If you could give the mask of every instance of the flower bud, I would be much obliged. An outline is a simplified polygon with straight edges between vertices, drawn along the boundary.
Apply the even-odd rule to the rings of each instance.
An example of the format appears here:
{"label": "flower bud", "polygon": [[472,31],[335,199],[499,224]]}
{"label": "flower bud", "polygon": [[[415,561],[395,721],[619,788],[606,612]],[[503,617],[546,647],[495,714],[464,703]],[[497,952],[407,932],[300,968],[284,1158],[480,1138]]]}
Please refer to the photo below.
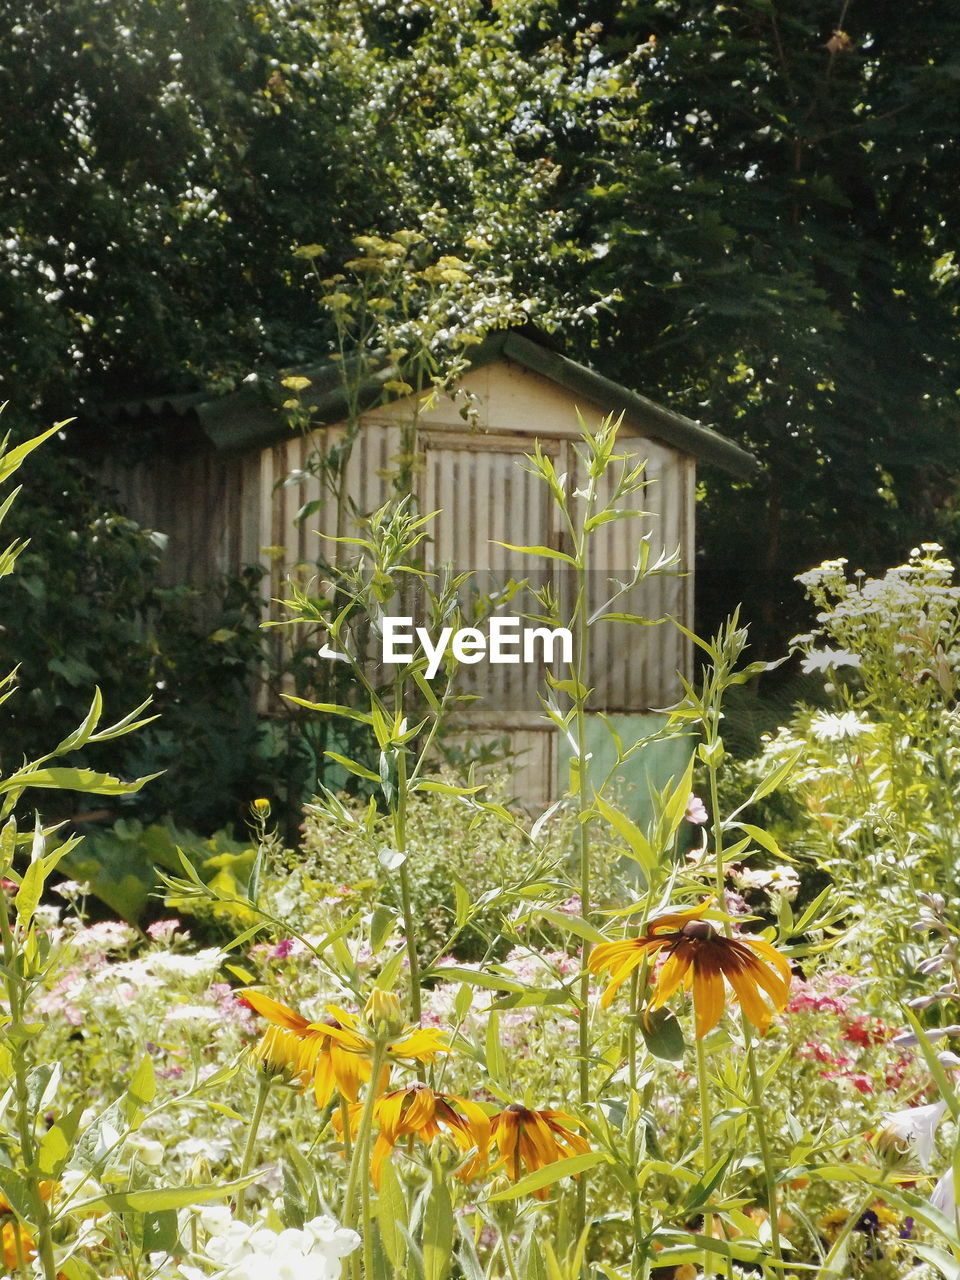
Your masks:
{"label": "flower bud", "polygon": [[[516,1220],[517,1212],[517,1202],[514,1198],[490,1203],[489,1210],[494,1221],[501,1231],[508,1231]],[[500,1174],[491,1181],[488,1188],[489,1195],[494,1196],[502,1192],[509,1190],[512,1184],[504,1174]]]}
{"label": "flower bud", "polygon": [[395,993],[379,988],[374,988],[371,992],[363,1011],[363,1019],[376,1036],[388,1038],[398,1035],[404,1028],[405,1020],[400,1002]]}

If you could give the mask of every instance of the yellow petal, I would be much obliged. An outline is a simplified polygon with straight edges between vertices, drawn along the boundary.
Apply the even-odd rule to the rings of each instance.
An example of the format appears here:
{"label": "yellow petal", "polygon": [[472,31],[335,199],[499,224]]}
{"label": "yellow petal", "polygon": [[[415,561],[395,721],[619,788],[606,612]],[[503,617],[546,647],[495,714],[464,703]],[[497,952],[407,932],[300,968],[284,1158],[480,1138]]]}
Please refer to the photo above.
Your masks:
{"label": "yellow petal", "polygon": [[297,1034],[301,1034],[306,1031],[310,1024],[302,1015],[264,994],[252,988],[238,989],[236,994],[260,1015],[275,1025],[283,1027]]}
{"label": "yellow petal", "polygon": [[696,1030],[696,1039],[703,1039],[720,1021],[724,1008],[724,984],[720,971],[704,966],[694,968],[693,990]]}

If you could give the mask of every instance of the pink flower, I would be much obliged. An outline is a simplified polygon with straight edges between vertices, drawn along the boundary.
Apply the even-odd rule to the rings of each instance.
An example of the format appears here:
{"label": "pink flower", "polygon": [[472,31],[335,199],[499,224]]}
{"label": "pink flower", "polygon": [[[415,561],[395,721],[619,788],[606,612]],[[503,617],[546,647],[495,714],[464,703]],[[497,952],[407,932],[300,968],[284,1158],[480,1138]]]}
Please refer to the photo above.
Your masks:
{"label": "pink flower", "polygon": [[688,822],[697,825],[705,825],[709,820],[709,816],[702,800],[695,795],[691,794],[685,810],[685,817]]}
{"label": "pink flower", "polygon": [[561,913],[576,916],[581,915],[581,900],[579,894],[575,894],[570,897],[558,905],[556,909]]}
{"label": "pink flower", "polygon": [[841,1030],[841,1038],[852,1043],[858,1044],[864,1047],[882,1043],[891,1037],[892,1031],[879,1018],[855,1017]]}
{"label": "pink flower", "polygon": [[180,923],[179,919],[173,918],[155,921],[146,928],[146,932],[149,937],[156,941],[164,941],[169,940],[179,927]]}

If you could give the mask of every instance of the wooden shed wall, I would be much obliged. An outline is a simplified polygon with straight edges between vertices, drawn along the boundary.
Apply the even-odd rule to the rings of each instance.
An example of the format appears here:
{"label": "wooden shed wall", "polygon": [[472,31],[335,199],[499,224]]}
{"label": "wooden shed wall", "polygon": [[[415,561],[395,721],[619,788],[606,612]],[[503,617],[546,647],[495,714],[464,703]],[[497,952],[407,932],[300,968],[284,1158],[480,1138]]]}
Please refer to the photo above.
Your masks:
{"label": "wooden shed wall", "polygon": [[[582,483],[574,448],[580,429],[570,396],[543,377],[502,362],[471,372],[463,384],[476,398],[480,429],[468,429],[453,402],[441,399],[421,418],[422,467],[417,478],[421,510],[439,510],[428,551],[433,564],[480,571],[488,584],[548,573],[562,592],[555,561],[535,562],[497,546],[497,542],[559,546],[562,533],[544,484],[523,470],[523,459],[537,437],[572,491]],[[264,564],[264,616],[275,616],[289,576],[309,577],[319,555],[335,560],[335,547],[321,536],[335,532],[332,502],[299,523],[296,514],[322,496],[319,480],[307,474],[310,452],[329,447],[341,433],[336,426],[245,454],[217,454],[212,449],[124,470],[108,463],[103,471],[135,519],[170,536],[167,579],[202,587],[250,562]],[[654,576],[618,603],[617,609],[652,618],[670,616],[692,622],[695,460],[677,450],[640,436],[625,422],[619,449],[646,461],[650,485],[638,504],[651,514],[651,520],[613,522],[598,529],[592,542],[595,566],[590,588],[594,607],[631,574],[641,533],[651,534],[653,558],[663,549],[678,550],[687,575]],[[591,659],[594,709],[629,714],[670,705],[680,693],[675,671],[690,672],[690,643],[671,625],[633,629],[611,624],[597,629]],[[490,666],[485,663],[463,671],[463,688],[482,697],[463,718],[471,734],[510,735],[513,750],[525,753],[518,790],[537,802],[555,790],[556,746],[537,699],[543,672],[533,666]],[[348,488],[361,512],[375,510],[389,495],[402,424],[411,407],[402,400],[367,414],[348,467]],[[600,416],[582,405],[589,426]]]}

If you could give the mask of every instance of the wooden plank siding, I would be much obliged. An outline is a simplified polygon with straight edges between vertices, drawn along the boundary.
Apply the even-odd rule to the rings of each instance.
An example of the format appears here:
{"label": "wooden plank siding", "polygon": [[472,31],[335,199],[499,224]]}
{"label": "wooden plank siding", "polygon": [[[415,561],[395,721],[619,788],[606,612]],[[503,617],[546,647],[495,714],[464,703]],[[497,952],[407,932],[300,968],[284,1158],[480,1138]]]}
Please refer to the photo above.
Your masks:
{"label": "wooden plank siding", "polygon": [[[574,451],[580,428],[571,394],[539,375],[502,361],[471,371],[462,384],[474,397],[480,429],[468,428],[452,401],[440,399],[421,416],[417,501],[422,512],[439,510],[426,550],[428,564],[478,572],[482,590],[503,586],[508,578],[548,578],[563,592],[557,561],[534,561],[496,545],[501,542],[561,546],[562,531],[545,485],[522,468],[537,438],[572,492],[585,482]],[[191,584],[207,592],[219,577],[258,562],[265,570],[262,587],[264,618],[277,619],[288,578],[307,583],[321,556],[334,562],[345,553],[321,537],[336,532],[332,499],[302,521],[297,513],[324,497],[319,478],[308,474],[311,451],[329,449],[343,429],[323,426],[307,438],[292,436],[268,447],[230,453],[203,446],[179,456],[123,468],[107,458],[100,474],[135,520],[169,535],[164,581]],[[614,521],[597,529],[592,540],[591,607],[596,607],[633,569],[641,533],[651,534],[651,560],[663,549],[679,550],[686,575],[653,576],[616,603],[617,611],[692,621],[695,459],[677,448],[643,437],[626,421],[619,440],[620,450],[647,461],[648,488],[636,504],[652,514],[649,520]],[[538,666],[482,664],[462,669],[462,689],[483,699],[459,714],[464,741],[508,735],[519,762],[514,789],[533,804],[556,792],[557,736],[545,721],[537,696],[544,673]],[[691,644],[671,624],[640,629],[611,624],[596,628],[591,656],[592,709],[626,715],[669,706],[680,693],[676,671],[691,672]],[[371,513],[389,497],[402,425],[411,409],[403,400],[366,413],[347,470],[347,486],[360,512]],[[582,404],[588,425],[595,427],[599,414]],[[519,598],[504,611],[518,614],[525,607]],[[283,630],[273,632],[271,643],[283,645]]]}

